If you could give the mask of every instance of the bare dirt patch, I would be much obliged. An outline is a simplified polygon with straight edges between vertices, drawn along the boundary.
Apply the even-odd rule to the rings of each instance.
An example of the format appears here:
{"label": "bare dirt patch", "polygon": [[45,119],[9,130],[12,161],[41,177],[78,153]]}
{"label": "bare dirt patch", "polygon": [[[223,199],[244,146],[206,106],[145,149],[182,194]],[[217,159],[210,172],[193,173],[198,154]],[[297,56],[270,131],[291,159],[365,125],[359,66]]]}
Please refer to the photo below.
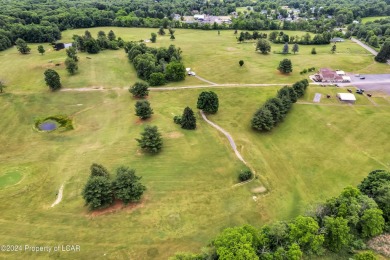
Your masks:
{"label": "bare dirt patch", "polygon": [[184,134],[180,132],[169,132],[171,133],[166,133],[164,136],[164,137],[172,139],[180,138],[180,137],[184,136]]}
{"label": "bare dirt patch", "polygon": [[237,49],[233,47],[229,47],[228,46],[227,51],[236,51]]}
{"label": "bare dirt patch", "polygon": [[381,254],[387,257],[390,257],[390,234],[383,234],[372,239],[368,242],[368,246],[372,249]]}
{"label": "bare dirt patch", "polygon": [[120,211],[124,211],[129,212],[137,208],[141,208],[144,206],[145,200],[146,199],[143,199],[139,202],[130,203],[126,205],[120,200],[115,200],[115,201],[110,207],[102,209],[95,210],[89,213],[88,216],[93,217],[114,213]]}
{"label": "bare dirt patch", "polygon": [[251,191],[254,193],[264,193],[268,190],[263,186],[258,186],[260,187],[253,188]]}
{"label": "bare dirt patch", "polygon": [[140,125],[144,123],[148,123],[152,121],[152,119],[151,118],[145,119],[136,118],[138,119],[134,122],[138,125]]}

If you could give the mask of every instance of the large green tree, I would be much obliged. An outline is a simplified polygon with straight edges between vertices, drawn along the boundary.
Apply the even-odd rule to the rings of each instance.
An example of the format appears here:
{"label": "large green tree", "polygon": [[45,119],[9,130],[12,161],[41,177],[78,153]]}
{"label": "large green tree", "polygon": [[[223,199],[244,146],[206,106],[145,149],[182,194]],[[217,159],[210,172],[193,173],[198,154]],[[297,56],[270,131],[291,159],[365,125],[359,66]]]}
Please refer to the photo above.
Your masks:
{"label": "large green tree", "polygon": [[258,39],[256,47],[256,51],[260,50],[259,51],[263,54],[266,54],[270,52],[271,50],[271,46],[269,41],[263,38],[259,39]]}
{"label": "large green tree", "polygon": [[309,217],[298,216],[288,225],[290,229],[289,238],[292,243],[297,243],[303,251],[311,253],[318,253],[321,249],[324,242],[324,235],[319,233],[319,226],[317,222],[313,218]]}
{"label": "large green tree", "polygon": [[292,72],[293,71],[292,67],[292,63],[290,59],[284,59],[279,63],[278,70],[282,73],[287,74]]}
{"label": "large green tree", "polygon": [[185,67],[182,63],[177,61],[172,61],[174,62],[170,62],[166,67],[165,75],[166,73],[166,78],[171,81],[179,81],[184,80],[186,75],[186,71]]}
{"label": "large green tree", "polygon": [[76,62],[78,61],[77,51],[76,48],[75,48],[71,46],[71,48],[70,46],[67,50],[66,48],[66,53],[68,57],[72,59]]}
{"label": "large green tree", "polygon": [[143,178],[135,175],[135,170],[127,167],[122,166],[117,169],[116,173],[116,177],[112,184],[114,195],[115,193],[115,198],[122,200],[126,204],[130,202],[135,202],[140,200],[146,188],[140,181]]}
{"label": "large green tree", "polygon": [[218,97],[216,93],[212,91],[202,91],[198,98],[197,104],[197,108],[202,110],[206,113],[211,114],[216,114],[219,108],[219,101]]}
{"label": "large green tree", "polygon": [[385,41],[382,46],[379,52],[375,58],[376,61],[382,63],[386,63],[389,58],[390,60],[390,41]]}
{"label": "large green tree", "polygon": [[329,250],[337,252],[341,250],[344,246],[348,244],[350,237],[350,229],[348,225],[348,220],[345,219],[341,217],[335,217],[337,218],[329,217],[325,217],[324,221],[325,235],[325,243],[327,247]]}
{"label": "large green tree", "polygon": [[192,109],[188,107],[186,107],[183,112],[180,122],[181,126],[181,128],[186,129],[187,129],[191,130],[196,128],[196,119],[194,113]]}
{"label": "large green tree", "polygon": [[15,41],[16,46],[18,50],[21,54],[25,54],[29,53],[31,49],[29,48],[27,44],[23,39],[19,38]]}
{"label": "large green tree", "polygon": [[213,243],[216,249],[216,251],[219,260],[233,260],[231,259],[240,260],[245,260],[249,259],[254,260],[259,258],[256,254],[256,242],[257,240],[256,233],[251,226],[245,226],[243,227],[227,228],[215,239]]}
{"label": "large green tree", "polygon": [[94,176],[89,178],[83,190],[82,194],[86,204],[92,209],[96,209],[108,206],[112,204],[114,198],[111,183],[108,178],[101,176]]}
{"label": "large green tree", "polygon": [[157,153],[161,150],[163,145],[163,141],[161,135],[158,130],[157,126],[151,126],[147,125],[144,130],[145,131],[141,133],[141,138],[135,140],[137,141],[139,146],[145,151],[151,153]]}
{"label": "large green tree", "polygon": [[266,108],[263,107],[258,110],[257,110],[252,119],[251,124],[252,128],[259,131],[270,131],[273,127],[275,124],[272,114],[267,108]]}
{"label": "large green tree", "polygon": [[370,172],[368,176],[364,179],[358,187],[361,192],[366,195],[375,200],[379,207],[383,212],[384,218],[388,223],[390,220],[390,202],[389,204],[390,198],[390,172],[385,170],[377,170]]}
{"label": "large green tree", "polygon": [[147,96],[148,96],[149,92],[148,88],[148,84],[146,83],[140,82],[136,82],[133,86],[129,88],[129,91],[134,97],[139,98],[143,98]]}
{"label": "large green tree", "polygon": [[66,70],[70,73],[69,74],[73,75],[77,72],[78,68],[78,65],[76,61],[73,61],[75,60],[71,58],[67,58],[65,61]]}
{"label": "large green tree", "polygon": [[53,91],[57,90],[61,88],[60,76],[59,75],[56,71],[51,69],[47,69],[44,73],[46,85]]}
{"label": "large green tree", "polygon": [[360,224],[362,229],[362,233],[363,237],[369,237],[367,238],[373,237],[382,233],[384,228],[385,222],[383,217],[383,213],[380,209],[373,208],[365,210],[363,215],[361,218],[361,222]]}
{"label": "large green tree", "polygon": [[136,116],[143,120],[147,119],[151,117],[153,113],[153,110],[150,105],[149,101],[145,100],[140,100],[142,101],[137,101],[135,105]]}

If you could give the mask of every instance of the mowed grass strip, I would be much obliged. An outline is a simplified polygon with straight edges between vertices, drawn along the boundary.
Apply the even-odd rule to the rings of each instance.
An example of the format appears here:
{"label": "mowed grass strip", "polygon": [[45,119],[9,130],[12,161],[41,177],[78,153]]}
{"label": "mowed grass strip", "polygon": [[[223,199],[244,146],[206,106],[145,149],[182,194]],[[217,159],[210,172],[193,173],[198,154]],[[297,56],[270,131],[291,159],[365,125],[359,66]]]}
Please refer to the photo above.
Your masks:
{"label": "mowed grass strip", "polygon": [[[237,182],[237,174],[244,167],[236,158],[225,138],[198,117],[198,129],[194,131],[185,131],[172,122],[173,115],[180,115],[187,104],[195,109],[198,91],[151,93],[149,99],[155,112],[150,122],[142,123],[134,114],[135,101],[127,91],[45,93],[35,94],[6,94],[1,96],[1,108],[8,111],[1,121],[0,150],[0,172],[19,166],[27,167],[31,173],[20,183],[0,190],[1,206],[1,240],[10,244],[35,244],[42,245],[81,244],[82,252],[72,255],[84,258],[109,256],[113,258],[127,258],[144,259],[148,257],[148,248],[158,249],[158,258],[166,258],[180,250],[190,250],[201,247],[210,237],[225,227],[246,223],[249,219],[258,220],[259,206],[253,201],[248,187],[232,189],[232,185]],[[132,211],[127,210],[91,219],[80,194],[89,175],[89,166],[94,162],[101,163],[112,171],[122,164],[136,169],[148,189],[140,206]],[[74,120],[75,130],[64,133],[38,133],[32,129],[34,118],[58,113],[70,115]],[[139,149],[135,140],[146,124],[157,125],[164,136],[164,146],[162,153],[155,156],[143,154]],[[63,201],[54,208],[50,208],[62,183],[65,183]],[[34,257],[35,253],[12,254],[12,258]],[[65,253],[51,253],[48,257],[71,257]]]}
{"label": "mowed grass strip", "polygon": [[[220,35],[214,31],[176,29],[174,41],[170,40],[169,35],[157,37],[157,43],[147,43],[148,46],[159,47],[167,47],[172,43],[183,50],[183,62],[200,76],[206,79],[219,84],[234,83],[242,84],[249,83],[293,83],[301,79],[300,71],[313,67],[317,68],[328,67],[355,73],[390,73],[390,67],[386,64],[380,64],[374,61],[373,56],[360,46],[348,40],[337,44],[337,50],[335,54],[331,54],[331,45],[299,45],[299,53],[285,55],[272,53],[282,51],[283,44],[272,44],[271,54],[263,55],[255,51],[256,41],[238,43],[233,30],[221,31]],[[45,55],[40,55],[37,50],[38,44],[30,44],[31,54],[25,55],[19,54],[15,47],[0,53],[1,78],[9,87],[8,91],[47,91],[43,76],[44,71],[49,68],[54,69],[59,72],[64,88],[97,87],[114,88],[130,86],[139,80],[132,64],[128,62],[125,52],[121,50],[114,51],[106,50],[94,55],[83,53],[78,54],[80,58],[78,74],[71,76],[66,72],[64,62],[66,58],[65,50],[55,52],[50,45],[44,44],[46,51]],[[129,28],[102,27],[88,29],[95,38],[100,29],[107,33],[112,30],[120,37],[127,41],[149,40],[151,32],[157,32],[156,28]],[[293,72],[288,75],[281,75],[277,69],[279,62],[285,58],[291,59],[293,64]],[[207,85],[208,84],[194,77],[186,77],[185,81],[171,83],[167,86]],[[62,42],[71,42],[74,34],[83,35],[86,29],[77,29],[62,32]],[[300,36],[306,33],[299,31],[285,31],[291,36]],[[238,64],[239,60],[244,60],[245,64],[241,68]],[[316,48],[317,55],[311,55],[312,48]],[[269,35],[271,31],[263,31]]]}
{"label": "mowed grass strip", "polygon": [[[0,172],[6,172],[18,166],[29,172],[20,183],[0,190],[1,229],[0,238],[6,244],[32,244],[41,245],[80,244],[82,251],[71,255],[65,252],[47,254],[43,257],[77,258],[106,257],[121,259],[164,259],[178,251],[193,251],[202,247],[225,227],[247,223],[258,225],[280,219],[289,219],[306,211],[312,204],[338,194],[347,185],[356,185],[369,171],[380,168],[388,169],[390,164],[388,139],[389,107],[370,104],[363,106],[354,105],[336,106],[296,104],[285,120],[270,133],[263,134],[255,132],[250,128],[250,121],[255,110],[276,93],[279,87],[245,88],[213,89],[219,96],[220,108],[217,114],[208,117],[231,133],[247,162],[257,171],[260,180],[241,187],[232,188],[242,164],[236,159],[225,137],[203,121],[197,113],[198,125],[197,131],[185,131],[173,123],[173,115],[180,115],[187,104],[195,110],[197,97],[202,90],[194,89],[151,93],[149,99],[155,113],[150,122],[142,123],[134,115],[135,100],[124,90],[92,92],[71,92],[28,94],[6,94],[0,96],[2,110],[7,111],[0,122],[2,133],[0,137]],[[94,162],[101,163],[111,170],[123,164],[135,168],[148,189],[140,206],[134,209],[92,218],[84,206],[81,193],[89,173],[89,166]],[[32,127],[35,117],[59,113],[70,115],[74,118],[75,130],[60,134],[35,132]],[[145,124],[156,124],[163,134],[164,148],[161,154],[154,156],[142,154],[135,141]],[[250,190],[264,184],[270,191],[254,203]],[[50,208],[62,183],[66,183],[63,201],[54,208]],[[35,257],[35,253],[19,254],[1,253],[2,256],[17,258]],[[307,95],[325,90],[320,87],[309,87]]]}

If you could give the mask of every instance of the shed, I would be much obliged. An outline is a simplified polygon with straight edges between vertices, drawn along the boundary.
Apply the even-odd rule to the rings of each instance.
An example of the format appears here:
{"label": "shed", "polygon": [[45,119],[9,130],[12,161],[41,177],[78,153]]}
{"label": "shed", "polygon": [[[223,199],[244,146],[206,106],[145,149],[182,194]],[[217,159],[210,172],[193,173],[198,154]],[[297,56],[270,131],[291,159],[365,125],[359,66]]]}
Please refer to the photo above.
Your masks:
{"label": "shed", "polygon": [[353,95],[355,94],[349,93],[337,93],[337,96],[341,102],[342,101],[351,103],[355,103],[356,99],[357,98]]}

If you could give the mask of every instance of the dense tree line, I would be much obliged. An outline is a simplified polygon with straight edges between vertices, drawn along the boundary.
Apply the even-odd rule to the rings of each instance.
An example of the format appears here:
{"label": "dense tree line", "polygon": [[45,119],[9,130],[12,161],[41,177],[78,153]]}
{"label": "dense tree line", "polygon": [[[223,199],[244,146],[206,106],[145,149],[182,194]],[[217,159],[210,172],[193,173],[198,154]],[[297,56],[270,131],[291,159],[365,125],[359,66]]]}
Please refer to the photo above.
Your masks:
{"label": "dense tree line", "polygon": [[163,85],[167,81],[179,81],[184,80],[186,73],[185,68],[181,61],[181,49],[171,45],[167,48],[163,47],[158,48],[148,47],[145,43],[127,42],[124,47],[129,59],[133,64],[137,72],[138,77],[149,82],[152,85]]}
{"label": "dense tree line", "polygon": [[354,36],[359,39],[376,48],[379,48],[386,40],[390,39],[390,17],[385,19],[379,19],[372,22],[368,22],[364,24],[358,23],[360,24],[352,24],[348,26],[348,30],[346,35],[347,37]]}
{"label": "dense tree line", "polygon": [[125,42],[119,37],[117,40],[115,33],[111,29],[107,36],[104,31],[99,31],[96,40],[87,29],[86,30],[83,36],[77,35],[73,35],[74,45],[77,50],[83,52],[87,52],[91,54],[95,54],[105,49],[117,50],[122,47],[124,47]]}
{"label": "dense tree line", "polygon": [[[199,260],[204,259],[217,259],[221,260],[234,259],[296,259],[309,258],[329,252],[340,252],[352,254],[358,250],[366,249],[366,241],[371,238],[389,230],[389,207],[388,202],[390,198],[390,172],[382,170],[377,170],[370,173],[367,178],[362,181],[358,188],[349,186],[344,189],[339,196],[331,198],[319,205],[305,216],[301,215],[289,221],[277,221],[259,228],[249,225],[224,229],[200,254],[191,254],[181,253],[172,258],[176,260],[183,259]],[[354,254],[353,259],[376,259],[371,253]]]}
{"label": "dense tree line", "polygon": [[307,33],[301,36],[290,36],[282,31],[278,32],[279,31],[272,31],[269,35],[269,40],[273,42],[274,43],[278,43],[282,44],[287,43],[296,43],[304,45],[312,45],[329,44],[331,39],[332,39],[334,34],[338,34],[336,33],[325,32],[320,34],[315,34],[312,38],[312,34]]}
{"label": "dense tree line", "polygon": [[268,99],[263,106],[258,109],[253,116],[251,123],[252,128],[258,131],[269,131],[273,129],[278,123],[282,122],[291,108],[292,104],[296,102],[298,98],[302,97],[305,93],[306,89],[309,84],[307,79],[305,79],[294,83],[291,87],[285,86],[279,90],[276,97]]}
{"label": "dense tree line", "polygon": [[[122,0],[118,0],[106,2],[77,0],[73,1],[65,1],[57,0],[32,2],[27,0],[19,1],[0,1],[0,7],[2,11],[0,18],[0,50],[10,47],[19,37],[28,42],[53,42],[61,37],[60,31],[73,28],[86,28],[102,26],[141,27],[151,27],[155,28],[162,27],[216,29],[224,29],[231,28],[245,30],[302,30],[320,33],[330,30],[337,25],[348,24],[354,19],[369,16],[390,15],[390,8],[385,0],[372,1],[368,0],[340,1],[333,0],[324,2],[318,0],[309,2],[292,0],[262,1],[236,0],[223,1],[213,0],[209,1],[187,0],[165,0],[153,1],[135,0],[130,2]],[[230,24],[184,23],[180,20],[173,20],[175,14],[182,16],[198,13],[213,15],[229,15],[239,7],[250,6],[254,12],[241,12]],[[281,22],[276,19],[277,15],[284,17],[288,16],[287,10],[282,9],[283,4],[300,10],[300,17],[305,18],[295,22]],[[265,9],[267,14],[262,13]],[[268,20],[267,15],[272,17]],[[329,14],[332,18],[328,18]]]}

